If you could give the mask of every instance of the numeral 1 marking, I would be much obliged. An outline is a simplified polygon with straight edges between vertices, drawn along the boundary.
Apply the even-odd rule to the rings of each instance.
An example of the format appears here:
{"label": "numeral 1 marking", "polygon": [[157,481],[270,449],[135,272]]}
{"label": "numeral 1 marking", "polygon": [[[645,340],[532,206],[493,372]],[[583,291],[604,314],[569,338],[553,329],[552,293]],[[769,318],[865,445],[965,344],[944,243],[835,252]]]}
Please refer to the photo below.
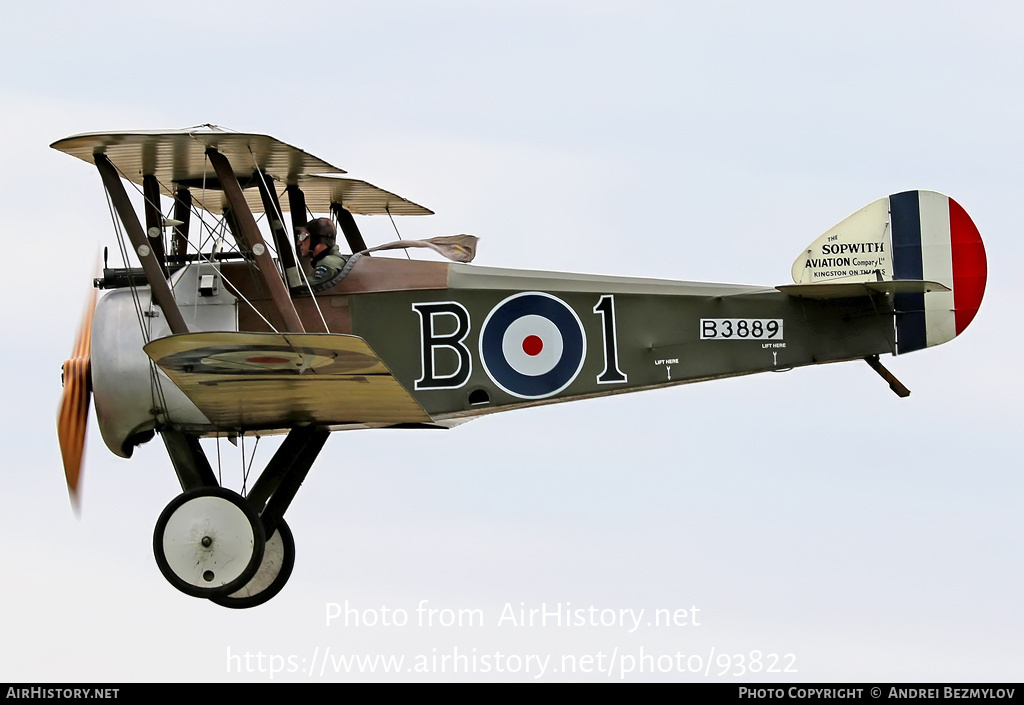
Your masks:
{"label": "numeral 1 marking", "polygon": [[619,369],[617,355],[617,342],[615,320],[614,295],[602,295],[593,309],[595,313],[600,314],[602,319],[602,323],[604,359],[604,368],[601,374],[596,377],[597,384],[614,384],[627,382],[627,376]]}

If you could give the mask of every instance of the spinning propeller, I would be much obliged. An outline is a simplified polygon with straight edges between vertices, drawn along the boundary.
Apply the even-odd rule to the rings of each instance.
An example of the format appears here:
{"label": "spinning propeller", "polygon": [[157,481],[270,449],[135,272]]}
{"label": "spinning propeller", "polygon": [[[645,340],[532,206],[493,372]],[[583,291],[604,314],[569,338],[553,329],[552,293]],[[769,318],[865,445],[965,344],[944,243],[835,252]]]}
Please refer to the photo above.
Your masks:
{"label": "spinning propeller", "polygon": [[91,401],[91,327],[97,296],[95,287],[91,292],[72,354],[62,367],[63,395],[58,416],[57,429],[69,494],[74,507],[78,506],[77,492],[80,478],[89,408]]}

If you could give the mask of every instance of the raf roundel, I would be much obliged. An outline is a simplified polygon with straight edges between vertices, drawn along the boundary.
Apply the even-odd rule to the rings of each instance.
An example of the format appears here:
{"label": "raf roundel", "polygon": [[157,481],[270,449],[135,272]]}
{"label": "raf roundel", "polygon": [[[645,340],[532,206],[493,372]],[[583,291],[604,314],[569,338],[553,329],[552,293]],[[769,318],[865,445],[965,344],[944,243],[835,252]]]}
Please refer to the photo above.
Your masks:
{"label": "raf roundel", "polygon": [[585,357],[586,342],[582,324],[573,309],[555,296],[538,292],[527,292],[508,297],[491,310],[483,324],[480,339],[480,355],[485,371],[494,383],[503,390],[519,398],[536,399],[548,397],[565,389],[579,374]]}

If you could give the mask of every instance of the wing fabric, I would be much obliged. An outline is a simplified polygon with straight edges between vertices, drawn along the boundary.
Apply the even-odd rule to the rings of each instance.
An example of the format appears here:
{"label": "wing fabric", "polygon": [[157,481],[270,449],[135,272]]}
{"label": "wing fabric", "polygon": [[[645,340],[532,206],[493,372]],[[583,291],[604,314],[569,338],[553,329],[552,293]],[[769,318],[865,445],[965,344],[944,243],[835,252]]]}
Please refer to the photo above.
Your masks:
{"label": "wing fabric", "polygon": [[362,338],[348,335],[217,332],[169,336],[147,344],[144,351],[214,424],[233,429],[259,429],[286,428],[301,424],[332,425],[355,423],[393,424],[430,422],[430,417],[392,374]]}

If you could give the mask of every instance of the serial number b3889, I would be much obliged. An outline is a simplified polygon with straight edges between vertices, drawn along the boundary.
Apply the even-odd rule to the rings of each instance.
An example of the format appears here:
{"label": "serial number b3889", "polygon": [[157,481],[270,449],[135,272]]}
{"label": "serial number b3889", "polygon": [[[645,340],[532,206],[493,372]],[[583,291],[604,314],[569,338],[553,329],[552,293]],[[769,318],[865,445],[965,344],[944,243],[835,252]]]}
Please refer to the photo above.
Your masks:
{"label": "serial number b3889", "polygon": [[700,340],[712,339],[735,340],[783,340],[783,319],[761,319],[726,318],[722,319],[700,319]]}

